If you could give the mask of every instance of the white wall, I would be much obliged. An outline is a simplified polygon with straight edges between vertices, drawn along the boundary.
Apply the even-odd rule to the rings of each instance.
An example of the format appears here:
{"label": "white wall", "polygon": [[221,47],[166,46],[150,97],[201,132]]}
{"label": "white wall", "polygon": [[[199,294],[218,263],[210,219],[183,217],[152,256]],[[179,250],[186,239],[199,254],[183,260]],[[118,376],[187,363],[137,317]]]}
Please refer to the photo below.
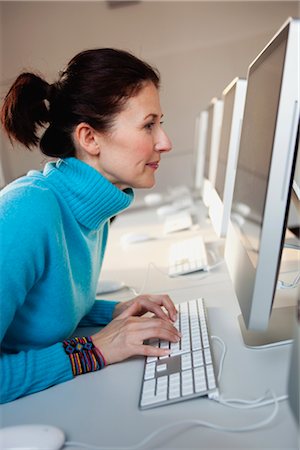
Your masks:
{"label": "white wall", "polygon": [[[1,30],[3,45],[0,96],[4,95],[18,73],[24,69],[41,71],[51,83],[56,77],[57,73],[74,54],[84,49],[107,46],[126,49],[145,59],[160,70],[162,77],[161,102],[165,117],[165,128],[173,142],[173,150],[161,165],[157,178],[157,190],[162,190],[179,182],[189,183],[192,172],[192,158],[194,134],[194,122],[197,112],[206,107],[211,97],[220,95],[224,87],[236,76],[246,76],[248,65],[282,24],[290,16],[299,16],[299,1],[238,2],[166,1],[148,1],[110,9],[104,1],[88,2],[84,1],[74,2],[13,1],[1,3]],[[44,164],[44,158],[38,151],[30,152],[17,147],[12,151],[10,142],[4,137],[2,144],[2,157],[5,183],[34,167],[38,168]]]}

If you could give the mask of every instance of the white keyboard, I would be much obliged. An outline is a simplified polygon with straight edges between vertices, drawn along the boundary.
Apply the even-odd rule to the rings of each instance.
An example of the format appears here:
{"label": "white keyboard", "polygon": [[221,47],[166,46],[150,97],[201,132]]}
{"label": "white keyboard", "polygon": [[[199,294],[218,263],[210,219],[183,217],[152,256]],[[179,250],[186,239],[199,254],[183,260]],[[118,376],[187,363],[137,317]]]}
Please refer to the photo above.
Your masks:
{"label": "white keyboard", "polygon": [[163,348],[171,348],[172,352],[169,356],[158,357],[146,357],[139,405],[141,409],[147,409],[190,399],[201,396],[218,397],[218,391],[213,362],[210,343],[210,338],[207,326],[206,313],[203,299],[200,298],[177,305],[178,309],[178,319],[175,325],[182,333],[182,340],[178,343],[172,343],[167,341],[151,340],[150,343]]}
{"label": "white keyboard", "polygon": [[202,236],[197,236],[189,239],[179,241],[171,244],[169,254],[169,276],[173,277],[190,273],[203,270],[204,271],[208,271],[208,266],[207,255],[205,245]]}
{"label": "white keyboard", "polygon": [[164,224],[164,234],[167,234],[180,231],[191,228],[193,224],[192,218],[190,213],[188,212],[182,212],[180,213],[176,213],[169,216],[165,219]]}

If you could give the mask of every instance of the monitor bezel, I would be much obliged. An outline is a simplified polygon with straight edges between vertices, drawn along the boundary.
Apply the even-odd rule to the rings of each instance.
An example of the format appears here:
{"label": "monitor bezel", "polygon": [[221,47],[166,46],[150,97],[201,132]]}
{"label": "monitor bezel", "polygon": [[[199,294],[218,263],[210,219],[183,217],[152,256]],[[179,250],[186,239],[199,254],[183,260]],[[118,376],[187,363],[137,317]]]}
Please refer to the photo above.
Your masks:
{"label": "monitor bezel", "polygon": [[195,171],[194,186],[196,191],[201,191],[203,186],[204,174],[205,155],[206,147],[207,132],[208,124],[208,111],[204,109],[196,119],[195,132]]}
{"label": "monitor bezel", "polygon": [[[210,143],[210,148],[205,150],[204,169],[203,171],[204,173],[202,191],[202,196],[203,202],[206,207],[209,207],[211,200],[211,193],[215,183],[217,166],[221,126],[223,110],[223,100],[213,96],[207,109],[208,115],[208,124],[209,122],[209,114],[212,114],[211,136]],[[205,173],[205,169],[207,162],[209,163],[208,170],[208,177]],[[206,161],[206,154],[209,150],[209,161]],[[208,134],[207,132],[206,141],[207,145]]]}
{"label": "monitor bezel", "polygon": [[[261,63],[276,40],[284,39],[285,33],[288,33],[283,73],[274,136],[272,158],[269,175],[266,199],[261,232],[260,247],[256,269],[252,264],[246,250],[239,237],[239,233],[235,228],[232,222],[229,223],[224,255],[240,306],[245,324],[248,330],[262,331],[268,328],[276,287],[287,221],[288,208],[291,192],[295,162],[297,131],[299,120],[299,92],[297,88],[299,75],[295,69],[295,61],[299,60],[299,49],[297,45],[300,27],[300,21],[296,19],[289,19],[248,68],[248,87],[252,71]],[[282,152],[282,148],[287,148],[288,152]],[[287,127],[288,122],[291,126]]]}
{"label": "monitor bezel", "polygon": [[218,98],[213,98],[211,102],[213,109],[213,117],[212,132],[210,153],[209,172],[208,178],[210,182],[212,187],[214,188],[216,179],[217,166],[219,150],[219,144],[220,140],[222,119],[223,111],[223,100]]}
{"label": "monitor bezel", "polygon": [[[232,114],[229,135],[228,156],[225,173],[225,178],[223,195],[222,198],[216,188],[212,189],[210,198],[209,213],[214,230],[219,237],[224,237],[226,236],[230,215],[233,193],[236,169],[239,148],[239,144],[241,129],[246,93],[247,83],[246,79],[236,77],[223,91],[222,95],[224,107],[223,112],[223,121],[224,119],[226,101],[226,96],[234,90],[234,97]],[[220,136],[219,152],[220,152],[221,138]],[[218,173],[218,168],[217,166],[216,177]]]}

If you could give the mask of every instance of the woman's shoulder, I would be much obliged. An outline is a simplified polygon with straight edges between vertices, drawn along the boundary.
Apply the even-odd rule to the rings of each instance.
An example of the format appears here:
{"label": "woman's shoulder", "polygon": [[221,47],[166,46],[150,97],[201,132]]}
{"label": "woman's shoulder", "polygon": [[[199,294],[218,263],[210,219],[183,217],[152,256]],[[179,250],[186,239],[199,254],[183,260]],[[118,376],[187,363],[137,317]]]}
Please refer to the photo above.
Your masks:
{"label": "woman's shoulder", "polygon": [[39,172],[33,173],[32,171],[30,174],[19,178],[12,182],[2,189],[0,194],[1,208],[2,213],[6,215],[9,211],[13,213],[34,215],[45,218],[49,212],[53,213],[53,210],[59,209],[57,198],[45,179]]}

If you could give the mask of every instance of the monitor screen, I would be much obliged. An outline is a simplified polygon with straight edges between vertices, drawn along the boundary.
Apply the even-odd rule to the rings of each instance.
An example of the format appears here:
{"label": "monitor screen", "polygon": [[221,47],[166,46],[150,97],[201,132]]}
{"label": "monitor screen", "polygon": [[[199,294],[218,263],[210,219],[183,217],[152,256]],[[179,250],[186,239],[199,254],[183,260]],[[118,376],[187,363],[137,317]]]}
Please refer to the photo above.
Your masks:
{"label": "monitor screen", "polygon": [[221,200],[223,199],[225,183],[225,179],[228,156],[231,129],[233,112],[235,95],[236,89],[236,85],[235,83],[224,98],[224,108],[223,115],[221,132],[218,161],[215,188]]}
{"label": "monitor screen", "polygon": [[[225,258],[241,309],[244,326],[243,334],[244,340],[249,342],[253,339],[266,343],[286,341],[290,335],[291,319],[295,308],[274,308],[273,302],[276,292],[276,300],[281,296],[276,291],[282,252],[287,226],[287,222],[297,151],[297,137],[299,122],[299,43],[300,21],[296,19],[289,19],[249,67],[248,74],[246,99],[240,141],[240,145],[231,213],[231,222],[229,226],[225,247]],[[297,294],[291,290],[291,298]],[[255,333],[246,333],[251,330]]]}
{"label": "monitor screen", "polygon": [[207,110],[208,114],[207,125],[207,133],[206,137],[205,154],[204,176],[204,178],[208,180],[209,178],[209,169],[210,165],[211,147],[212,138],[213,118],[213,113],[214,111],[213,104],[210,104]]}
{"label": "monitor screen", "polygon": [[243,221],[236,221],[233,215],[233,222],[240,232],[240,236],[254,265],[256,266],[259,250],[261,229],[268,186],[268,178],[272,156],[274,137],[275,132],[284,62],[287,40],[285,35],[282,39],[274,41],[260,60],[260,64],[253,65],[249,75],[246,105],[244,115],[244,124],[241,135],[239,156],[233,198],[232,209],[233,213],[242,215]]}

